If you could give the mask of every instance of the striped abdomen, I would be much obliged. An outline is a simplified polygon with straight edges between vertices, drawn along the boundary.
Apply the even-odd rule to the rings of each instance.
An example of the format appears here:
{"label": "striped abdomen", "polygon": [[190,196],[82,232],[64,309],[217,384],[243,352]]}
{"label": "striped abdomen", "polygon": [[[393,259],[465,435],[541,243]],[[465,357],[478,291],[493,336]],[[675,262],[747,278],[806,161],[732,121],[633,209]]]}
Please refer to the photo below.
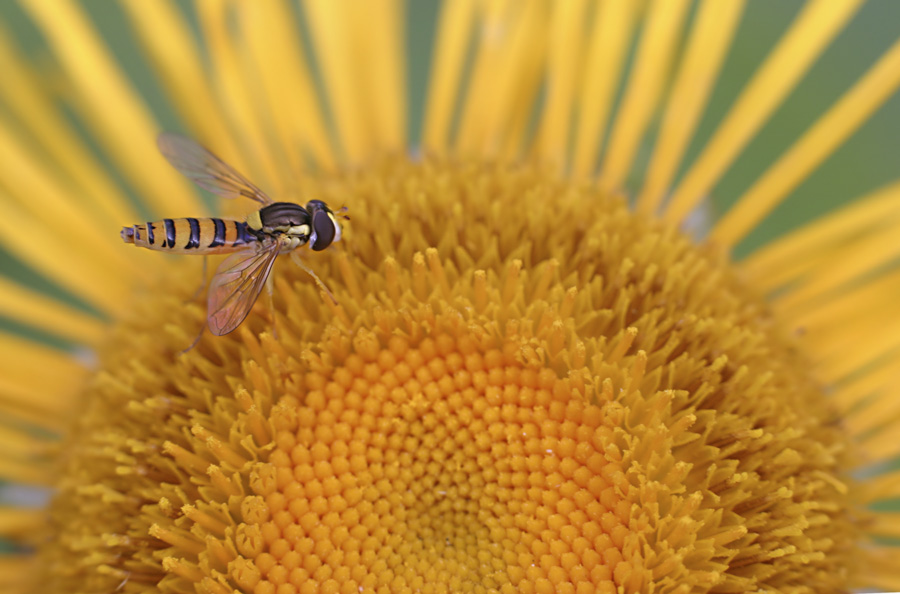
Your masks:
{"label": "striped abdomen", "polygon": [[246,222],[227,219],[211,218],[179,218],[150,222],[123,228],[121,234],[123,241],[145,248],[183,254],[207,254],[228,253],[259,240],[249,229]]}

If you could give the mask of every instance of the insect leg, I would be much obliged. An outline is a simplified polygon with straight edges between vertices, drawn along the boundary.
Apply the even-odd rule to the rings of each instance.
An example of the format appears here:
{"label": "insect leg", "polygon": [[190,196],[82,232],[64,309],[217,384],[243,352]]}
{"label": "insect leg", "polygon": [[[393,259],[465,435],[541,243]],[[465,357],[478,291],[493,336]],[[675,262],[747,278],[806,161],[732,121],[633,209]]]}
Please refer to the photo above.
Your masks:
{"label": "insect leg", "polygon": [[330,299],[335,306],[338,302],[332,293],[324,283],[319,278],[302,260],[297,252],[292,250],[291,255],[292,260],[307,273],[312,277],[319,287]]}
{"label": "insect leg", "polygon": [[199,342],[203,334],[206,330],[206,323],[201,328],[201,329],[197,336],[192,343],[188,347],[181,351],[180,351],[179,355],[183,356],[193,349]]}
{"label": "insect leg", "polygon": [[268,299],[268,308],[270,313],[272,329],[272,334],[275,339],[278,338],[276,314],[274,304],[274,282],[272,277],[270,274],[266,279],[265,283]]}

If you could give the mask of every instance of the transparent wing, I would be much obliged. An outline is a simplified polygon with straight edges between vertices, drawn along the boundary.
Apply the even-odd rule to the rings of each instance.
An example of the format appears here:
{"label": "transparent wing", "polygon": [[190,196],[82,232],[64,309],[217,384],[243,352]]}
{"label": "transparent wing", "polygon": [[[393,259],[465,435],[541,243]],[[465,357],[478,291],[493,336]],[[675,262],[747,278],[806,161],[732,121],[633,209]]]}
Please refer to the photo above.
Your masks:
{"label": "transparent wing", "polygon": [[177,170],[203,188],[225,198],[234,198],[242,196],[264,204],[269,204],[273,201],[261,190],[230,166],[206,149],[191,139],[172,133],[163,133],[158,136],[157,142],[160,152]]}
{"label": "transparent wing", "polygon": [[208,325],[214,335],[220,336],[231,332],[245,319],[258,297],[264,285],[279,251],[279,244],[275,241],[271,246],[260,251],[243,251],[231,255],[222,262],[210,284],[208,299]]}

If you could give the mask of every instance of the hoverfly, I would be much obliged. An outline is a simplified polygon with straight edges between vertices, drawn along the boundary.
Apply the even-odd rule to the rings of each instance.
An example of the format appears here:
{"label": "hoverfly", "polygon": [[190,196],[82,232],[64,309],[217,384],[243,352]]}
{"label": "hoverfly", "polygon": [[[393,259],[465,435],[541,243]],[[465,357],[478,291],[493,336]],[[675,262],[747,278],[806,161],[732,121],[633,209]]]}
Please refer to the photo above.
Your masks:
{"label": "hoverfly", "polygon": [[304,206],[287,202],[275,202],[237,171],[193,140],[170,133],[162,133],[157,140],[159,150],[172,166],[201,187],[225,198],[245,197],[264,205],[260,209],[248,215],[244,221],[224,218],[194,218],[166,219],[122,228],[121,237],[127,243],[154,250],[180,254],[232,254],[218,266],[208,291],[208,327],[214,335],[221,336],[234,330],[245,319],[267,281],[277,255],[290,252],[296,263],[309,273],[325,293],[334,300],[329,290],[293,251],[306,244],[314,251],[321,251],[341,238],[341,227],[334,212],[321,200],[311,200]]}

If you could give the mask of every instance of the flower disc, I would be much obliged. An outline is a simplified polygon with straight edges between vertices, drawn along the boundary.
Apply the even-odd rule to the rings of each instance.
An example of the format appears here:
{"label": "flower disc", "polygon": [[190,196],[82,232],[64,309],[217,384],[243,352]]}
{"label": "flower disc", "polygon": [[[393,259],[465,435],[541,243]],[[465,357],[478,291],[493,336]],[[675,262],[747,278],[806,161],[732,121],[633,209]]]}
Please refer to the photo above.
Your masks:
{"label": "flower disc", "polygon": [[799,584],[818,592],[841,586],[830,567],[853,567],[855,531],[841,478],[850,464],[847,442],[790,337],[718,255],[590,185],[565,183],[537,169],[458,164],[389,162],[345,177],[303,181],[303,200],[319,198],[353,216],[335,249],[302,256],[337,296],[338,307],[320,296],[314,283],[285,257],[275,265],[273,309],[264,292],[245,324],[228,337],[207,336],[182,356],[206,319],[203,303],[189,300],[199,278],[196,261],[167,259],[104,355],[69,443],[52,512],[54,531],[42,549],[44,587],[56,591],[191,592],[640,592],[786,590]]}

